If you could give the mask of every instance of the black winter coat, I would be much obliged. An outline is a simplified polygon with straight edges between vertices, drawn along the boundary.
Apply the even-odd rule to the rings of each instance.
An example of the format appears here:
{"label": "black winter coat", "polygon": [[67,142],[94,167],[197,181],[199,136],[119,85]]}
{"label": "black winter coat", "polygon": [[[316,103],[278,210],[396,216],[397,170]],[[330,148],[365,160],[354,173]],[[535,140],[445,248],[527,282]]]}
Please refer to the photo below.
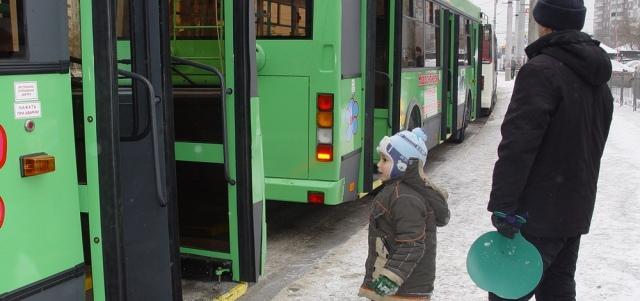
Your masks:
{"label": "black winter coat", "polygon": [[584,33],[573,30],[552,32],[527,47],[526,52],[530,60],[521,69],[516,80],[514,91],[501,129],[502,139],[498,149],[499,158],[494,167],[493,183],[488,210],[528,214],[528,222],[521,230],[534,236],[547,237],[569,237],[588,233],[594,207],[600,163],[611,122],[613,109],[613,98],[607,83],[611,76],[612,69],[610,60],[597,42]]}

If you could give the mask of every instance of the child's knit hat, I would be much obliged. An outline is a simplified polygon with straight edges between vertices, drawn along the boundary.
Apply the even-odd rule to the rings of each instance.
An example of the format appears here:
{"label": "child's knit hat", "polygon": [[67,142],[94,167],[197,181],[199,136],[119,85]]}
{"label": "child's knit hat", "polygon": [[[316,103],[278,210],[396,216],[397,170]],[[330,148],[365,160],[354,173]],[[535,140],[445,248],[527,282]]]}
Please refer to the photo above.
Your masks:
{"label": "child's knit hat", "polygon": [[420,160],[421,164],[420,168],[424,168],[428,152],[426,145],[427,136],[421,128],[416,128],[411,131],[403,131],[396,134],[391,137],[386,136],[381,140],[377,149],[381,153],[387,155],[393,162],[393,166],[389,177],[393,178],[402,175],[406,170],[410,158],[415,158]]}

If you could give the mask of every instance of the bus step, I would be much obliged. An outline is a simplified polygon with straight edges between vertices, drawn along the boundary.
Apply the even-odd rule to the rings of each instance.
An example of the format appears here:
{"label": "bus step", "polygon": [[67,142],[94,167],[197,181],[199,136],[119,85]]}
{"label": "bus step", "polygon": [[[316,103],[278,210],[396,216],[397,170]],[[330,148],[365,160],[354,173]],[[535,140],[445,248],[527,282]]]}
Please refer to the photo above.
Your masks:
{"label": "bus step", "polygon": [[181,259],[182,273],[182,279],[189,279],[212,282],[213,281],[231,281],[231,272],[224,273],[223,271],[231,271],[231,262],[211,259],[193,255],[183,255]]}

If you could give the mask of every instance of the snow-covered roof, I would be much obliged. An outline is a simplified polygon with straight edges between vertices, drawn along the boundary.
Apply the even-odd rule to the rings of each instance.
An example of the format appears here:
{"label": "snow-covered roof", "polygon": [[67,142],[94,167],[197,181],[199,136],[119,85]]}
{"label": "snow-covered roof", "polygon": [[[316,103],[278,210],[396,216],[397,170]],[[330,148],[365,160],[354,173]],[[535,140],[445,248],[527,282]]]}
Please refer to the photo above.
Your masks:
{"label": "snow-covered roof", "polygon": [[603,49],[608,53],[611,54],[616,54],[617,52],[618,51],[614,49],[602,43],[601,42],[600,47]]}

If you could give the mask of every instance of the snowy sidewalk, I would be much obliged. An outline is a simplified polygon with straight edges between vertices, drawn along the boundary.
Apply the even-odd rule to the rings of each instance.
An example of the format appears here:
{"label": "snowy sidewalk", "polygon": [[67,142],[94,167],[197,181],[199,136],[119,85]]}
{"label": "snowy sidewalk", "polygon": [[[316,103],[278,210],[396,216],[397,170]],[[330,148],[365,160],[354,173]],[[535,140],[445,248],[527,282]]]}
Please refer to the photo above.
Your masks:
{"label": "snowy sidewalk", "polygon": [[[630,107],[616,108],[614,119],[602,164],[596,207],[590,234],[583,237],[576,279],[578,295],[576,300],[640,300],[640,231],[640,113],[631,111]],[[497,158],[496,150],[501,137],[499,130],[510,96],[513,82],[499,82],[499,100],[494,113],[476,135],[472,136],[462,144],[449,148],[446,155],[446,161],[428,173],[434,182],[446,188],[450,195],[449,203],[452,214],[450,225],[438,230],[438,267],[434,300],[486,300],[486,293],[476,287],[467,276],[465,264],[466,253],[473,240],[483,233],[492,229],[486,206],[490,191],[493,164]],[[367,228],[364,227],[345,243],[329,252],[305,275],[284,289],[276,296],[275,300],[360,300],[356,294],[363,277],[367,248]]]}

